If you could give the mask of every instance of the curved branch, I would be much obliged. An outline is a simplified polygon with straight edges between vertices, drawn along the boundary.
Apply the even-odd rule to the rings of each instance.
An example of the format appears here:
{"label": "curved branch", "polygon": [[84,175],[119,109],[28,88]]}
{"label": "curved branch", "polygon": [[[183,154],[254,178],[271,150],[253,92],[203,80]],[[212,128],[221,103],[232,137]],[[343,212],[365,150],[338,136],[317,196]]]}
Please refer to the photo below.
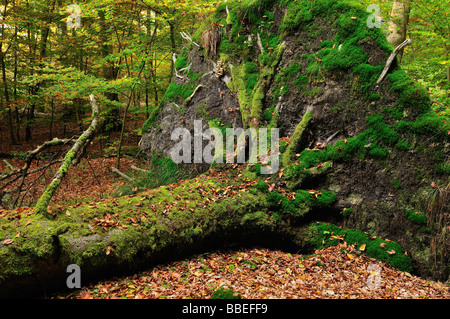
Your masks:
{"label": "curved branch", "polygon": [[411,39],[408,39],[403,42],[396,48],[394,50],[389,57],[383,70],[381,74],[376,83],[377,86],[383,81],[389,70],[394,60],[397,55],[401,50],[412,42]]}

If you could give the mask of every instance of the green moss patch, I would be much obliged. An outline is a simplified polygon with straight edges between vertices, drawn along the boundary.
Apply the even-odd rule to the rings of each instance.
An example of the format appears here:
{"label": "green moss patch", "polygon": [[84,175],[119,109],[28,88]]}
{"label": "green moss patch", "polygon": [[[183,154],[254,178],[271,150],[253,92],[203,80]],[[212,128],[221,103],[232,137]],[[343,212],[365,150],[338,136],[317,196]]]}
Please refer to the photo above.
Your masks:
{"label": "green moss patch", "polygon": [[403,271],[412,272],[412,259],[406,254],[404,249],[396,242],[390,241],[374,236],[369,235],[359,230],[353,229],[343,229],[335,225],[320,223],[316,223],[309,226],[318,235],[314,240],[315,246],[319,249],[338,244],[340,240],[344,240],[349,244],[354,245],[369,256],[385,262],[393,267]]}

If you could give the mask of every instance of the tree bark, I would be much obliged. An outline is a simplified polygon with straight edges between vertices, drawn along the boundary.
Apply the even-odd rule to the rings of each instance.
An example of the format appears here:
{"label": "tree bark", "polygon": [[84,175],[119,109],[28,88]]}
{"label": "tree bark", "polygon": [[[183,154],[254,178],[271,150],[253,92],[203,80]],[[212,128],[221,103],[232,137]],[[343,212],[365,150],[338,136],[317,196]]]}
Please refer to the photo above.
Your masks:
{"label": "tree bark", "polygon": [[[450,83],[450,65],[447,65],[446,70],[446,72],[447,82]],[[445,47],[446,57],[446,61],[450,60],[449,59],[450,51],[450,45],[448,45]]]}
{"label": "tree bark", "polygon": [[[106,111],[105,120],[102,124],[101,130],[109,132],[115,131],[119,131],[121,129],[120,112],[119,108],[114,103],[119,101],[118,93],[110,92],[106,92],[105,95],[107,99],[111,102],[108,108]],[[101,50],[102,58],[104,59],[110,55],[113,51],[112,47],[108,44],[109,40],[108,36],[109,34],[107,23],[105,15],[104,9],[100,9],[98,13],[100,20],[100,31]],[[113,63],[105,63],[102,70],[103,74],[103,78],[107,80],[114,80],[117,78],[119,70],[115,67]]]}
{"label": "tree bark", "polygon": [[[389,25],[389,33],[387,37],[388,42],[395,48],[399,46],[400,44],[406,40],[407,32],[407,25],[408,25],[411,6],[411,0],[394,0],[391,13],[391,19]],[[403,48],[398,54],[397,58],[400,64],[403,54]]]}
{"label": "tree bark", "polygon": [[[2,71],[2,78],[3,82],[5,99],[7,111],[7,118],[8,128],[10,135],[10,140],[12,145],[16,145],[17,143],[15,138],[12,118],[12,114],[10,102],[6,72],[5,55],[7,54],[3,52],[3,40],[0,44],[0,54],[1,58],[0,59]],[[5,1],[4,4],[3,15],[5,15],[7,10],[8,1]],[[2,36],[5,34],[5,26],[6,25],[2,24],[1,32]],[[1,39],[4,40],[6,39]]]}

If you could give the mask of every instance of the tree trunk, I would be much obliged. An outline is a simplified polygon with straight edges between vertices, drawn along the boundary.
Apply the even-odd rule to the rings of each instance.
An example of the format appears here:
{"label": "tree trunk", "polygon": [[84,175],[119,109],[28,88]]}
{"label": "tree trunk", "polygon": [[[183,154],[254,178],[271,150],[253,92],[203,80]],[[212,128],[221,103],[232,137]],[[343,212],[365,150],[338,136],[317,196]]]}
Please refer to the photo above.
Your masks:
{"label": "tree trunk", "polygon": [[[172,52],[171,56],[173,56],[174,53],[177,53],[176,50],[175,33],[174,26],[172,22],[168,22],[170,29],[170,34],[171,48]],[[171,75],[169,81],[169,83],[171,83],[174,72],[174,61],[175,60],[171,59]]]}
{"label": "tree trunk", "polygon": [[[7,80],[6,73],[6,68],[4,59],[5,59],[3,52],[0,52],[1,58],[0,59],[2,71],[2,77],[4,88],[4,92],[6,105],[7,111],[8,109],[7,116],[8,128],[10,135],[10,140],[12,145],[17,145],[17,141],[16,141],[14,132],[12,116],[11,105],[9,96]],[[2,50],[2,47],[0,43],[0,51]]]}
{"label": "tree trunk", "polygon": [[[7,111],[7,118],[8,128],[10,135],[10,140],[12,145],[16,145],[17,143],[15,138],[13,124],[11,106],[9,94],[8,90],[8,86],[6,72],[5,54],[7,54],[3,52],[3,41],[0,44],[0,60],[2,71],[2,76],[4,92],[5,99]],[[5,16],[6,12],[8,1],[5,1],[4,5],[3,14]],[[5,26],[6,25],[2,24],[1,32],[2,36],[5,34]]]}
{"label": "tree trunk", "polygon": [[[407,32],[407,27],[409,20],[410,11],[411,7],[410,2],[412,0],[394,0],[391,13],[391,19],[389,25],[389,33],[387,37],[388,42],[395,48],[399,46],[403,42],[406,40]],[[403,48],[399,53],[397,57],[400,64],[403,54]]]}
{"label": "tree trunk", "polygon": [[[105,116],[106,117],[101,129],[103,131],[111,132],[115,131],[119,131],[121,129],[120,112],[119,108],[113,103],[119,101],[119,97],[117,93],[110,92],[106,92],[105,95],[108,100],[111,101]],[[100,20],[101,38],[100,36],[102,58],[105,58],[113,52],[111,45],[108,45],[108,27],[106,21],[105,14],[103,10],[99,10],[98,13]],[[111,63],[103,65],[103,77],[107,80],[115,80],[118,75],[118,68]]]}
{"label": "tree trunk", "polygon": [[[446,61],[450,60],[449,59],[450,51],[450,45],[447,45],[445,48],[446,57]],[[447,65],[446,70],[446,72],[447,82],[450,83],[450,65]]]}

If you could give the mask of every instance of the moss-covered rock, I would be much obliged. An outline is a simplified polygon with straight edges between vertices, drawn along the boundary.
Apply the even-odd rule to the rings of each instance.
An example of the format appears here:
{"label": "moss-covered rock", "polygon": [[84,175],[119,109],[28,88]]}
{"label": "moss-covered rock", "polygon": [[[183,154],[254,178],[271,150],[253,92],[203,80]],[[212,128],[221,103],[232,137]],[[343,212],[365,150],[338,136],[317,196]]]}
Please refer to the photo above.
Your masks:
{"label": "moss-covered rock", "polygon": [[[184,116],[178,116],[171,106],[162,107],[155,125],[165,129],[151,129],[144,137],[144,150],[160,147],[158,141],[170,141],[170,128],[181,122],[190,122],[197,113],[190,110],[201,108],[203,118],[213,119],[224,126],[279,128],[283,143],[280,180],[288,188],[281,190],[293,193],[304,190],[334,191],[335,200],[327,204],[330,211],[352,208],[351,214],[346,213],[338,223],[399,241],[411,253],[416,271],[426,276],[438,275],[445,281],[450,274],[447,257],[442,254],[439,264],[431,267],[432,255],[425,261],[423,246],[431,245],[432,233],[439,231],[430,226],[428,235],[415,240],[406,235],[424,226],[411,222],[412,215],[405,215],[405,211],[425,211],[428,194],[433,191],[432,181],[443,190],[448,182],[450,120],[433,112],[428,94],[424,88],[414,81],[394,62],[388,75],[380,85],[375,84],[392,49],[381,29],[367,27],[368,11],[358,3],[351,1],[318,0],[313,2],[254,0],[222,2],[204,28],[210,23],[222,26],[222,39],[215,60],[198,56],[197,48],[185,53],[189,61],[180,58],[180,65],[192,64],[192,70],[196,73],[204,72],[209,81],[201,81],[204,86]],[[283,199],[284,193],[277,191],[267,195],[270,203],[278,199],[281,210],[290,211],[299,208]],[[219,60],[224,67],[223,75],[218,78],[215,74]],[[249,171],[259,175],[261,165],[257,163]],[[259,209],[248,216],[248,221],[256,219]],[[440,240],[441,252],[449,245]],[[170,143],[164,142],[163,149],[170,150]],[[283,217],[278,210],[273,216]],[[255,195],[262,189],[254,189]],[[415,251],[421,258],[415,259]]]}

